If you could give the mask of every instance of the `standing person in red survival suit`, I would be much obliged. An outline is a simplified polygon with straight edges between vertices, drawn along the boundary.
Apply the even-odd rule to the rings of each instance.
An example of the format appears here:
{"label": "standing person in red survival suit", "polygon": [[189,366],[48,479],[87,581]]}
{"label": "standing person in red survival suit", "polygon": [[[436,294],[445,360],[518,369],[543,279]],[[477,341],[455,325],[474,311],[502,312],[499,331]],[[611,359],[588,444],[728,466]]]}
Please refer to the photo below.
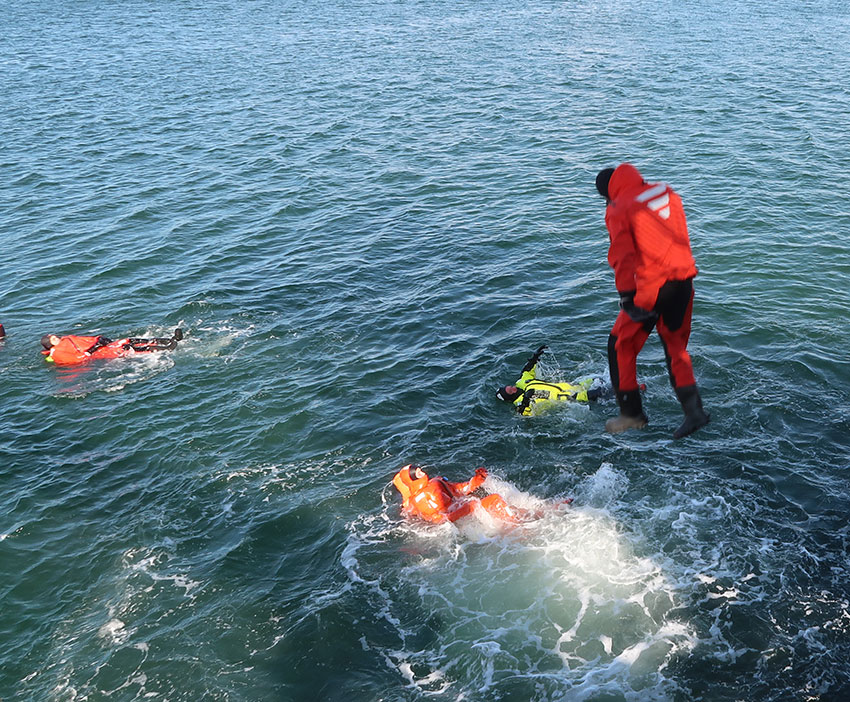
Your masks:
{"label": "standing person in red survival suit", "polygon": [[41,342],[46,361],[62,365],[74,365],[84,363],[92,359],[112,359],[140,353],[168,350],[173,350],[183,338],[182,329],[176,329],[171,339],[159,338],[148,339],[138,338],[125,338],[114,341],[102,336],[76,336],[72,335],[60,337],[54,334],[47,334],[42,337]]}
{"label": "standing person in red survival suit", "polygon": [[685,414],[685,419],[674,433],[674,438],[682,438],[710,422],[710,417],[703,409],[687,347],[691,326],[693,299],[693,282],[697,269],[691,251],[685,215],[680,197],[666,183],[646,183],[637,169],[628,162],[614,168],[603,169],[596,177],[596,187],[607,203],[605,221],[610,237],[608,260],[615,273],[615,284],[620,297],[620,311],[609,337],[608,354],[611,378],[621,415],[606,422],[606,430],[615,433],[645,426],[648,420],[643,411],[636,374],[636,358],[652,330],[656,328],[662,341],[671,382]]}
{"label": "standing person in red survival suit", "polygon": [[503,521],[514,524],[541,516],[519,508],[508,505],[500,495],[493,493],[479,499],[470,495],[485,482],[487,471],[483,467],[476,469],[474,476],[467,482],[451,482],[441,477],[430,478],[419,466],[409,464],[402,467],[393,478],[393,483],[402,496],[402,510],[407,514],[416,516],[433,523],[455,522],[460,519],[471,514],[479,504],[492,516]]}

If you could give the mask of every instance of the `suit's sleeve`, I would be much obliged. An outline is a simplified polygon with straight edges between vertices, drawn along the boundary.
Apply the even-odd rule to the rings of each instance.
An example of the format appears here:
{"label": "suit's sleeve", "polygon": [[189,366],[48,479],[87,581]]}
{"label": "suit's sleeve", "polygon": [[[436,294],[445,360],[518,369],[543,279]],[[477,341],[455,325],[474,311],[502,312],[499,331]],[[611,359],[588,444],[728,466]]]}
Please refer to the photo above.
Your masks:
{"label": "suit's sleeve", "polygon": [[519,389],[524,391],[528,383],[536,378],[536,364],[530,371],[526,371],[522,373],[521,378],[516,381],[515,386]]}
{"label": "suit's sleeve", "polygon": [[469,481],[457,483],[447,483],[455,496],[462,496],[470,494],[482,485],[486,478],[486,474],[476,470],[475,474]]}
{"label": "suit's sleeve", "polygon": [[637,290],[635,275],[638,262],[634,239],[629,218],[625,213],[617,212],[610,205],[606,211],[605,223],[609,233],[610,243],[608,255],[608,261],[615,273],[615,283],[617,291],[622,293]]}

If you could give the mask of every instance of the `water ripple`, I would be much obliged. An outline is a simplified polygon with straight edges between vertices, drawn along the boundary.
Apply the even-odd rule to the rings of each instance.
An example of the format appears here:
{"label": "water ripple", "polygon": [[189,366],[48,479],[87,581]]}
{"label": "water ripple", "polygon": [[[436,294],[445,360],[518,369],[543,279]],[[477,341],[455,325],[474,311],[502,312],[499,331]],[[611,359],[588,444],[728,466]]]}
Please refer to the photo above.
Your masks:
{"label": "water ripple", "polygon": [[[47,1],[9,6],[0,56],[4,70],[0,316],[9,336],[0,342],[0,547],[4,699],[268,699],[399,698],[694,700],[842,698],[847,691],[848,367],[847,132],[850,16],[838,1],[726,7],[526,3],[326,3],[306,9],[289,2],[73,6]],[[533,348],[548,343],[545,370],[565,379],[607,375],[606,340],[617,305],[595,172],[626,159],[677,188],[685,201],[698,266],[691,354],[712,424],[684,442],[669,438],[681,417],[655,336],[639,358],[650,427],[636,435],[608,436],[601,429],[613,400],[523,421],[493,399],[493,389],[514,379]],[[575,510],[546,520],[524,540],[412,527],[401,522],[389,480],[409,460],[458,479],[486,463],[499,490],[527,502],[575,495]],[[173,355],[62,370],[43,363],[37,341],[45,331],[164,336],[180,325],[187,338]]]}

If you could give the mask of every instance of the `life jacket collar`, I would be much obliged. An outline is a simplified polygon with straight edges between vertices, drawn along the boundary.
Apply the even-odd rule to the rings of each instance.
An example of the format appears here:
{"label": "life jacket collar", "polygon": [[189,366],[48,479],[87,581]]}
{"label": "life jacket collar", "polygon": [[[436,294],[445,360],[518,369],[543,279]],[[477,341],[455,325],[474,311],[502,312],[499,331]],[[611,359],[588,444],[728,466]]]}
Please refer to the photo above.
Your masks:
{"label": "life jacket collar", "polygon": [[414,472],[419,467],[412,464],[409,464],[402,467],[393,478],[393,483],[397,490],[401,493],[403,500],[403,504],[407,504],[410,499],[425,488],[429,481],[428,475],[424,475],[420,478],[414,478]]}

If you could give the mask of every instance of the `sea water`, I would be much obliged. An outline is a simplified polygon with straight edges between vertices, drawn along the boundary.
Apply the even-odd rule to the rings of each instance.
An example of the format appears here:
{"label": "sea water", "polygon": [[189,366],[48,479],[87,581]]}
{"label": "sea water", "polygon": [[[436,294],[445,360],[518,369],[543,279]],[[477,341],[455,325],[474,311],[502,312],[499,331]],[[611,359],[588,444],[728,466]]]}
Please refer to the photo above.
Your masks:
{"label": "sea water", "polygon": [[[842,700],[850,698],[850,602],[847,513],[850,508],[850,253],[850,146],[850,6],[837,0],[759,3],[371,0],[105,3],[44,1],[8,4],[0,16],[0,320],[8,332],[0,353],[0,700],[67,702],[87,700],[382,700],[625,701]],[[698,267],[691,354],[711,424],[690,438],[671,440],[681,418],[656,335],[638,358],[649,427],[614,437],[602,431],[613,400],[522,419],[494,398],[541,343],[548,378],[607,377],[606,342],[618,308],[595,172],[626,160],[682,195]],[[517,505],[543,509],[543,519],[506,531],[483,516],[459,528],[405,522],[390,478],[408,461],[457,481],[486,465],[489,488]],[[38,340],[44,332],[167,337],[178,326],[187,334],[175,353],[65,369],[43,363]]]}

